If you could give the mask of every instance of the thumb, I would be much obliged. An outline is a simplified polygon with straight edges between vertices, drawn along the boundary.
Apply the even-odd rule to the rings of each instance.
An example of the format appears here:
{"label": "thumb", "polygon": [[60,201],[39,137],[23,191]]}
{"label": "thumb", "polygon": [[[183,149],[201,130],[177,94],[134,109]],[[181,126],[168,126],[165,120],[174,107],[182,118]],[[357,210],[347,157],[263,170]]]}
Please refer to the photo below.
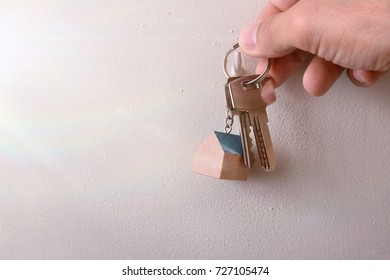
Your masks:
{"label": "thumb", "polygon": [[270,18],[265,19],[255,24],[253,24],[243,30],[240,35],[239,42],[240,46],[244,52],[251,56],[260,57],[267,57],[271,58],[276,57],[281,57],[293,52],[297,48],[293,45],[296,38],[292,37],[294,33],[289,22],[289,17],[285,14],[278,14]]}

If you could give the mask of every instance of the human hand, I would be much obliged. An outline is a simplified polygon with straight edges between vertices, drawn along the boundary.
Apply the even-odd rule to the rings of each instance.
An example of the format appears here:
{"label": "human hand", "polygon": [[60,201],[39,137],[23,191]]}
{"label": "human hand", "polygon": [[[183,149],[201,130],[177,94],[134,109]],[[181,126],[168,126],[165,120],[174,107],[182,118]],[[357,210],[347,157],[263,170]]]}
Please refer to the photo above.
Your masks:
{"label": "human hand", "polygon": [[[345,69],[351,81],[356,85],[365,87],[373,85],[386,71],[390,70],[390,0],[270,0],[261,12],[256,22],[242,31],[240,35],[240,47],[248,55],[265,58],[273,58],[273,63],[269,73],[276,87],[285,82],[298,66],[308,58],[313,56],[303,76],[303,86],[311,95],[318,96],[325,94],[340,76]],[[268,100],[275,100],[275,95],[271,92],[271,96],[263,97]],[[262,71],[266,62],[258,64],[258,71]]]}

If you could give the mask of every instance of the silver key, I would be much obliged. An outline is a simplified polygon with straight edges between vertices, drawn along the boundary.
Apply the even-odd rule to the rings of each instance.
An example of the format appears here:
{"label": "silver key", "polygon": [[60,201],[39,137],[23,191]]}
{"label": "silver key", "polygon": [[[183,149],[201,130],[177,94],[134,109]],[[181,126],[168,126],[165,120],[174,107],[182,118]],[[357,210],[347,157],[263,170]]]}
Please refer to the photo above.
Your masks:
{"label": "silver key", "polygon": [[240,77],[235,77],[233,78],[229,78],[225,88],[226,92],[226,97],[227,105],[228,109],[232,111],[234,114],[239,116],[240,124],[240,133],[243,152],[244,163],[248,168],[252,168],[254,164],[254,156],[252,152],[252,145],[253,147],[252,139],[250,136],[250,120],[248,112],[244,111],[237,111],[235,110],[231,101],[230,94],[229,83],[235,79]]}
{"label": "silver key", "polygon": [[[268,86],[266,87],[272,86],[272,82],[267,78],[252,86],[245,87],[244,84],[249,81],[251,81],[257,77],[257,75],[251,76],[229,78],[226,87],[226,93],[227,107],[236,114],[240,115],[244,113],[248,114],[251,128],[252,126],[261,165],[265,171],[270,171],[274,170],[276,166],[276,162],[268,126],[268,119],[266,109],[266,103],[262,100],[261,93],[263,87]],[[243,141],[244,152],[248,147],[247,140]],[[244,135],[248,136],[249,132]]]}
{"label": "silver key", "polygon": [[253,145],[252,140],[250,136],[250,121],[249,114],[246,112],[241,112],[239,113],[240,123],[240,131],[241,139],[243,150],[244,163],[248,168],[252,168],[254,164],[254,156],[251,149]]}

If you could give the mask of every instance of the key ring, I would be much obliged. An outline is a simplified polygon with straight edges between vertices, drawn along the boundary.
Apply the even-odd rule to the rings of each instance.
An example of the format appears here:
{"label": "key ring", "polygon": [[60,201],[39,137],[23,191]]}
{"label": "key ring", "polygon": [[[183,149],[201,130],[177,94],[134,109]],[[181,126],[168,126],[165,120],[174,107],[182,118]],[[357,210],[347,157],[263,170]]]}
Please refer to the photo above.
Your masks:
{"label": "key ring", "polygon": [[[243,84],[245,87],[250,86],[256,85],[262,82],[267,76],[272,64],[272,59],[270,58],[268,58],[268,63],[266,68],[259,76],[254,79]],[[231,78],[231,77],[228,72],[227,69],[228,58],[230,54],[234,51],[239,48],[239,44],[235,44],[232,49],[231,49],[226,53],[223,64],[223,71],[226,78]]]}

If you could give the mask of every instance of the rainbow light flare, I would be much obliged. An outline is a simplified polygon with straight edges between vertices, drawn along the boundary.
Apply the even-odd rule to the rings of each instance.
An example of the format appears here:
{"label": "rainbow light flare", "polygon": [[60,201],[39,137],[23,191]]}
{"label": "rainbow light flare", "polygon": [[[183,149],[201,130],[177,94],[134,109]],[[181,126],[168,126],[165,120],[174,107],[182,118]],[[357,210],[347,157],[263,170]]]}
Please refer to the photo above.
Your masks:
{"label": "rainbow light flare", "polygon": [[[0,166],[15,166],[19,171],[28,170],[30,162],[51,170],[56,169],[60,178],[69,181],[68,175],[61,171],[61,160],[70,160],[80,154],[96,151],[108,144],[118,131],[117,123],[127,122],[130,130],[133,124],[148,118],[168,113],[174,106],[176,101],[165,96],[151,98],[146,94],[142,97],[137,96],[135,101],[130,104],[111,96],[106,103],[107,93],[104,89],[100,92],[83,80],[89,78],[77,72],[81,64],[86,64],[89,68],[89,59],[93,60],[93,54],[87,54],[90,50],[98,52],[106,50],[102,46],[112,39],[99,35],[90,35],[90,29],[84,30],[87,22],[96,20],[86,13],[67,18],[66,13],[67,1],[45,1],[39,4],[27,1],[7,3],[0,13]],[[85,87],[66,96],[66,89],[73,89],[77,87],[67,83],[78,82]],[[74,71],[68,80],[64,82],[63,70]],[[107,15],[108,25],[110,16],[114,17],[121,11],[119,6],[118,11],[109,11]],[[159,129],[159,137],[172,138],[164,129]],[[57,82],[59,92],[52,92]],[[100,72],[90,79],[98,79]],[[150,135],[150,127],[144,131]],[[61,99],[67,97],[70,101]],[[122,129],[125,125],[119,125]]]}

